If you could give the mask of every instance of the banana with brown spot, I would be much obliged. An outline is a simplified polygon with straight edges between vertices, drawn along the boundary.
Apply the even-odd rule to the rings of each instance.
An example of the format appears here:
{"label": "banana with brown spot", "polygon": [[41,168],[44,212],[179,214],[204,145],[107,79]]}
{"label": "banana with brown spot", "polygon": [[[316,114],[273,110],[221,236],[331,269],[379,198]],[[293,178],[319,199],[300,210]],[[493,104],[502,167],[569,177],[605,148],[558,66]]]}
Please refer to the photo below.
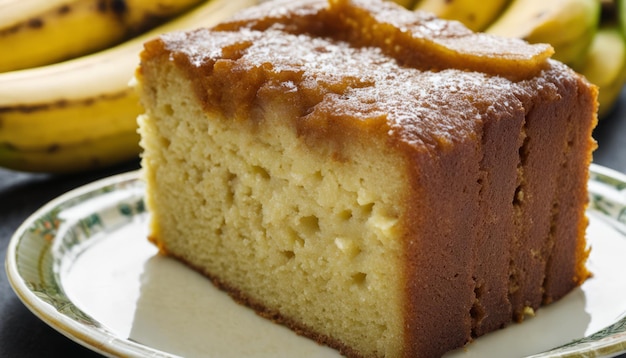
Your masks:
{"label": "banana with brown spot", "polygon": [[141,111],[137,95],[128,84],[138,64],[138,56],[145,41],[163,32],[188,29],[204,26],[211,26],[231,16],[238,10],[256,4],[257,0],[212,0],[191,11],[139,37],[107,50],[72,60],[52,65],[0,74],[0,166],[26,171],[59,172],[73,172],[93,169],[138,157],[139,151],[136,118]]}
{"label": "banana with brown spot", "polygon": [[160,0],[156,1],[138,0],[22,0],[18,1],[0,2],[0,40],[0,48],[5,49],[0,57],[0,72],[11,71],[50,64],[91,53],[119,43],[187,10],[205,0]]}

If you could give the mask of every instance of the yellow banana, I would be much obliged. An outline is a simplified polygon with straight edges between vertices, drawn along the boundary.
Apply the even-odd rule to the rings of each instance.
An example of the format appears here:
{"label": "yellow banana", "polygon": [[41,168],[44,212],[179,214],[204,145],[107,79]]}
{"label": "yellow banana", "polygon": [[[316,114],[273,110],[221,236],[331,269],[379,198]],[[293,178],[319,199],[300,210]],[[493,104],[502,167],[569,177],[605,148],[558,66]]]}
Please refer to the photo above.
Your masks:
{"label": "yellow banana", "polygon": [[484,31],[497,35],[521,38],[533,43],[549,43],[555,48],[554,58],[568,64],[575,63],[584,57],[598,27],[600,16],[600,2],[596,0],[514,0],[490,27]]}
{"label": "yellow banana", "polygon": [[[213,0],[143,35],[107,50],[58,64],[0,74],[0,166],[29,171],[66,172],[85,170],[138,156],[139,150],[136,128],[136,117],[141,111],[136,94],[128,85],[138,63],[138,55],[145,41],[163,32],[213,25],[243,8],[256,4],[257,0]],[[118,148],[111,152],[110,147]]]}
{"label": "yellow banana", "polygon": [[432,12],[439,17],[446,19],[459,21],[469,28],[475,31],[481,31],[494,21],[496,17],[500,14],[510,0],[420,0],[414,7],[415,10],[420,10]]}
{"label": "yellow banana", "polygon": [[112,135],[89,139],[85,141],[57,147],[51,147],[46,151],[35,150],[31,151],[26,151],[8,147],[0,147],[0,157],[4,166],[9,167],[15,170],[32,171],[34,167],[39,172],[66,173],[84,169],[92,169],[101,168],[128,161],[135,157],[137,149],[138,135],[132,131]]}
{"label": "yellow banana", "polygon": [[160,0],[156,1],[138,0],[117,1],[113,0],[22,0],[16,1],[0,2],[0,47],[4,50],[0,59],[0,72],[10,71],[50,64],[97,51],[122,41],[179,14],[203,0]]}
{"label": "yellow banana", "polygon": [[592,43],[585,62],[584,62],[580,71],[589,81],[599,86],[599,117],[605,116],[610,110],[617,99],[626,80],[626,41],[617,24],[607,24],[600,27]]}

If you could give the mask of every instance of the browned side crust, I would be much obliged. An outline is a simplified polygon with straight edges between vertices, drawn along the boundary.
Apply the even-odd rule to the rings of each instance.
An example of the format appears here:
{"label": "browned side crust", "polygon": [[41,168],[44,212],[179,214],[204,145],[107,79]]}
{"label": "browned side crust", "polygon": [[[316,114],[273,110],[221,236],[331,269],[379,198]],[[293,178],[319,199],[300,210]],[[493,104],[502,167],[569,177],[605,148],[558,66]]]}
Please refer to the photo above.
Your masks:
{"label": "browned side crust", "polygon": [[[518,152],[523,140],[520,135],[525,118],[523,105],[518,101],[514,112],[510,113],[505,110],[499,111],[492,111],[490,120],[484,124],[482,137],[483,157],[480,165],[481,171],[479,181],[481,186],[478,221],[476,225],[477,235],[473,259],[473,272],[475,301],[471,311],[473,319],[472,336],[476,337],[505,326],[511,321],[511,304],[509,298],[509,265],[514,233],[514,214],[512,208],[512,198],[515,194],[517,166],[520,160]],[[488,109],[484,108],[485,113],[489,113]]]}
{"label": "browned side crust", "polygon": [[[547,279],[546,268],[553,251],[564,266],[583,267],[586,256],[584,247],[583,208],[586,200],[580,193],[586,193],[584,169],[589,166],[590,131],[595,124],[593,114],[595,110],[592,97],[595,90],[576,76],[562,76],[571,71],[563,65],[553,61],[553,69],[542,78],[521,83],[520,97],[527,112],[523,131],[524,143],[520,150],[520,163],[516,193],[514,200],[517,230],[511,257],[511,290],[510,295],[515,320],[522,320],[527,308],[537,309],[544,300],[544,280],[556,280],[567,283],[567,293],[578,284],[582,283],[587,276],[575,275],[565,276],[565,271],[557,276],[555,271],[549,274],[552,278]],[[567,209],[571,215],[567,221],[556,222],[560,206]],[[577,126],[579,136],[574,143],[572,136],[573,126]],[[565,160],[570,160],[576,158],[579,162],[567,162],[577,168],[567,168]],[[572,200],[566,199],[561,203],[556,200],[574,195]],[[556,232],[556,226],[562,227]],[[564,229],[569,226],[575,229]],[[587,130],[579,130],[584,126]],[[572,244],[577,252],[573,252]]]}
{"label": "browned side crust", "polygon": [[[540,306],[542,298],[542,284],[545,272],[546,259],[544,255],[544,245],[549,235],[552,214],[551,210],[557,183],[555,173],[558,172],[562,146],[567,128],[561,124],[559,113],[566,109],[556,100],[560,94],[554,85],[547,85],[538,95],[538,100],[534,95],[536,91],[532,90],[529,83],[529,91],[522,97],[527,113],[523,130],[524,136],[524,143],[520,150],[519,182],[513,202],[515,208],[517,231],[511,257],[511,290],[510,295],[515,319],[519,321],[524,317],[525,307],[536,309]],[[566,98],[571,98],[571,92],[561,94]]]}
{"label": "browned side crust", "polygon": [[573,237],[584,237],[588,222],[584,212],[580,207],[586,207],[588,200],[586,187],[588,180],[588,170],[591,159],[591,154],[597,145],[591,135],[596,122],[589,123],[589,118],[594,118],[598,108],[596,87],[592,87],[582,79],[577,78],[575,87],[577,91],[569,105],[572,110],[567,119],[567,131],[565,140],[562,144],[563,158],[559,164],[561,169],[558,177],[556,198],[553,204],[553,211],[552,222],[550,230],[552,247],[547,258],[546,269],[546,274],[543,284],[543,303],[548,304],[561,298],[575,287],[580,285],[591,275],[584,264],[589,254],[589,250],[586,246],[584,240],[572,240]]}
{"label": "browned side crust", "polygon": [[452,347],[461,347],[471,339],[471,318],[469,314],[474,301],[472,276],[473,248],[476,237],[473,227],[477,220],[480,187],[477,182],[479,171],[480,147],[474,143],[457,144],[436,161],[429,160],[428,153],[409,153],[415,166],[411,180],[413,184],[408,221],[410,230],[405,237],[406,270],[405,341],[405,357],[419,356],[430,357],[440,356]]}

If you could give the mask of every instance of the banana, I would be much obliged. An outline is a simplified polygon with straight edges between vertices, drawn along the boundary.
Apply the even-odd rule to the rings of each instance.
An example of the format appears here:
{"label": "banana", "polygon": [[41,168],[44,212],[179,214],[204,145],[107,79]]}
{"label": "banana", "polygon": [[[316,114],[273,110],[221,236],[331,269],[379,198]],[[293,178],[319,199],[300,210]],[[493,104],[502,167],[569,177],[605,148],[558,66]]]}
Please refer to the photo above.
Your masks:
{"label": "banana", "polygon": [[568,64],[575,63],[584,57],[598,27],[600,15],[600,2],[596,0],[514,0],[497,19],[485,32],[503,36],[522,38],[532,43],[550,43],[555,49],[554,58]]}
{"label": "banana", "polygon": [[6,49],[0,57],[0,72],[11,71],[50,64],[97,51],[116,44],[186,10],[203,0],[160,0],[156,1],[138,0],[22,0],[0,2],[0,11],[3,15],[0,19],[0,48]]}
{"label": "banana", "polygon": [[[37,172],[61,173],[69,173],[84,169],[96,169],[130,161],[135,155],[129,157],[129,153],[136,153],[138,138],[135,132],[123,132],[118,134],[90,139],[83,142],[56,147],[50,147],[48,151],[25,151],[7,147],[0,147],[0,156],[3,166],[16,170],[31,171],[35,168]],[[101,153],[108,153],[104,157]]]}
{"label": "banana", "polygon": [[598,98],[599,104],[599,119],[607,116],[618,100],[626,81],[626,0],[599,0],[601,4],[600,25],[587,54],[582,60],[572,65],[574,69],[582,74],[591,82],[597,85],[600,89]]}
{"label": "banana", "polygon": [[421,0],[412,8],[415,10],[429,11],[444,19],[455,20],[462,22],[463,24],[474,31],[481,31],[494,21],[496,17],[500,14],[510,0]]}
{"label": "banana", "polygon": [[617,99],[626,80],[626,41],[618,25],[614,23],[610,23],[600,27],[592,43],[585,61],[580,71],[589,81],[595,84],[600,88],[598,100],[599,102],[599,117],[605,116],[612,108]]}
{"label": "banana", "polygon": [[133,89],[128,85],[138,64],[138,55],[145,41],[161,33],[172,31],[213,25],[241,9],[256,4],[257,0],[212,0],[189,12],[145,34],[104,51],[53,65],[0,74],[0,166],[26,171],[71,172],[93,169],[116,162],[137,158],[139,151],[136,118],[141,111],[137,96]]}

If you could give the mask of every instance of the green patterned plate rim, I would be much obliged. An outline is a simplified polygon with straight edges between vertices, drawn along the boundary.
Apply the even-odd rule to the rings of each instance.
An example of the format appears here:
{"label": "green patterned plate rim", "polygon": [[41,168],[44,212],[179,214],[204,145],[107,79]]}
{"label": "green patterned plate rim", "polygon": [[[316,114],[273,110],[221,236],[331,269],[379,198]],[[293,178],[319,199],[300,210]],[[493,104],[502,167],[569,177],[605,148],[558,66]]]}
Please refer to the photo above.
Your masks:
{"label": "green patterned plate rim", "polygon": [[[74,341],[106,356],[153,357],[170,357],[186,354],[179,352],[172,352],[115,331],[104,319],[88,309],[71,294],[66,278],[85,253],[104,242],[117,230],[132,227],[145,228],[149,214],[144,204],[144,187],[139,170],[103,179],[71,191],[48,203],[28,218],[13,235],[7,251],[6,270],[12,288],[23,303],[39,318]],[[613,302],[623,301],[624,305],[607,314],[610,318],[594,319],[607,308],[588,308],[598,300],[592,296],[591,285],[609,285],[598,278],[590,279],[590,287],[585,286],[570,299],[578,310],[590,311],[581,324],[591,331],[524,355],[535,358],[558,357],[607,357],[626,352],[626,277],[617,282],[620,290],[612,289]],[[625,251],[619,251],[621,246],[626,250],[626,175],[592,163],[590,170],[589,189],[590,204],[588,210],[591,227],[599,227],[600,236],[591,231],[589,235],[594,255],[594,242],[601,244],[605,237],[613,237],[612,242],[606,241],[603,256],[592,261],[603,277],[607,271],[626,270],[626,263],[620,263]],[[465,357],[482,356],[491,349],[489,339],[499,340],[497,334],[493,337],[481,337],[464,349],[450,353],[448,357]],[[337,356],[333,350],[321,350],[316,356]],[[546,317],[551,315],[551,307],[539,309],[536,319],[546,310]],[[611,260],[618,268],[603,269]],[[564,317],[563,313],[554,310],[553,317]],[[525,322],[517,326],[530,326],[532,322]],[[112,271],[117,261],[111,260]],[[559,301],[551,306],[565,305]],[[208,280],[200,280],[201,284],[208,284]],[[262,320],[261,325],[273,325]],[[492,356],[499,356],[494,349]],[[152,254],[144,254],[143,260]],[[590,328],[593,324],[602,326]],[[246,310],[238,305],[238,310]]]}

